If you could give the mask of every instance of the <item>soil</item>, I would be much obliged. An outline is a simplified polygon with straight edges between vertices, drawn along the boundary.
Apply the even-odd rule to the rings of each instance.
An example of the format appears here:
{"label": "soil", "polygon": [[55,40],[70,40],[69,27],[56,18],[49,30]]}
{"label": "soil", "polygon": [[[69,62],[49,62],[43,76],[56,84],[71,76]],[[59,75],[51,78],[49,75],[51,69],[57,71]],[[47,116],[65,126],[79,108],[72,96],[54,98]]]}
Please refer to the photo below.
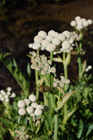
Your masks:
{"label": "soil", "polygon": [[[34,36],[36,35],[38,31],[43,30],[48,31],[52,29],[56,31],[61,32],[65,30],[73,30],[70,26],[70,21],[74,19],[78,15],[87,19],[92,19],[93,21],[93,0],[78,0],[74,1],[74,0],[68,3],[58,5],[52,4],[40,4],[36,6],[26,6],[19,8],[15,9],[8,9],[8,11],[6,15],[2,17],[0,17],[0,52],[11,52],[12,54],[9,58],[15,57],[17,61],[19,66],[22,70],[25,75],[26,71],[26,66],[29,61],[30,63],[30,59],[27,56],[30,50],[28,47],[28,44],[33,41]],[[20,88],[16,81],[15,80],[8,71],[3,64],[0,64],[0,89],[5,88],[10,85],[16,92],[19,92]],[[89,64],[93,65],[93,58],[92,60],[93,52],[93,24],[86,32],[84,38],[83,44],[87,51],[87,55],[86,58]],[[69,77],[72,78],[77,78],[78,68],[77,70],[76,56],[72,55],[72,62],[70,66],[69,67]],[[32,87],[34,84],[34,78],[32,77],[31,82]],[[59,72],[61,72],[61,65],[59,65]]]}

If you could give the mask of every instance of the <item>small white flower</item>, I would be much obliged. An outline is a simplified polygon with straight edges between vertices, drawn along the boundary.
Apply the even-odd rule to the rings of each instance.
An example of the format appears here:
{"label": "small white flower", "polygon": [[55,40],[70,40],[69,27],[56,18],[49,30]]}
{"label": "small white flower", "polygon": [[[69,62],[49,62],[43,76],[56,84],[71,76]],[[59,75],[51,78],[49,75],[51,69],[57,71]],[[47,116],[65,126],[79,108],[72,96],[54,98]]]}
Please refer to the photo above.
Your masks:
{"label": "small white flower", "polygon": [[76,25],[76,21],[71,21],[71,23],[70,23],[72,27],[75,27]]}
{"label": "small white flower", "polygon": [[49,35],[46,37],[46,40],[50,41],[49,42],[49,43],[53,40],[53,36]]}
{"label": "small white flower", "polygon": [[9,98],[6,98],[5,101],[6,102],[8,103],[9,102]]}
{"label": "small white flower", "polygon": [[25,107],[26,104],[24,100],[20,100],[18,103],[18,107],[21,108]]}
{"label": "small white flower", "polygon": [[58,35],[58,33],[53,30],[50,30],[48,33],[48,35],[55,37],[59,36]]}
{"label": "small white flower", "polygon": [[67,78],[65,81],[65,84],[69,84],[70,82],[69,78],[68,80]]}
{"label": "small white flower", "polygon": [[57,81],[56,83],[55,81],[53,84],[54,87],[57,87],[58,85]]}
{"label": "small white flower", "polygon": [[40,61],[40,57],[38,55],[35,59],[36,62],[39,62]]}
{"label": "small white flower", "polygon": [[35,112],[36,117],[37,116],[42,115],[43,111],[40,109],[36,109]]}
{"label": "small white flower", "polygon": [[37,43],[33,43],[33,49],[36,50],[40,49],[41,45]]}
{"label": "small white flower", "polygon": [[93,68],[92,67],[90,64],[88,67],[89,70]]}
{"label": "small white flower", "polygon": [[32,94],[29,96],[29,100],[31,100],[33,102],[37,101],[36,100],[36,96]]}
{"label": "small white flower", "polygon": [[87,20],[84,18],[82,18],[81,21],[84,22]]}
{"label": "small white flower", "polygon": [[65,38],[70,38],[70,32],[68,31],[64,31],[63,34],[67,37]]}
{"label": "small white flower", "polygon": [[50,72],[55,73],[56,72],[56,68],[55,67],[51,67],[50,70]]}
{"label": "small white flower", "polygon": [[8,91],[7,94],[8,96],[12,93]]}
{"label": "small white flower", "polygon": [[45,49],[47,46],[50,42],[49,41],[45,39],[45,40],[42,41],[42,47],[43,45]]}
{"label": "small white flower", "polygon": [[26,113],[26,110],[24,108],[20,108],[18,112],[20,116],[21,114],[23,117]]}
{"label": "small white flower", "polygon": [[70,48],[70,42],[68,41],[64,41],[62,44],[62,48],[66,49]]}
{"label": "small white flower", "polygon": [[47,34],[45,31],[39,31],[38,34],[38,36],[42,37],[43,39],[46,38]]}
{"label": "small white flower", "polygon": [[87,68],[84,70],[87,72],[90,70]]}
{"label": "small white flower", "polygon": [[43,109],[45,108],[41,105],[37,105],[36,109]]}
{"label": "small white flower", "polygon": [[76,26],[77,31],[78,30],[82,30],[83,29],[83,25],[81,24],[80,24]]}
{"label": "small white flower", "polygon": [[27,106],[30,104],[30,100],[28,99],[24,99],[25,102]]}
{"label": "small white flower", "polygon": [[55,45],[59,45],[61,42],[58,37],[55,37],[52,41],[53,44]]}
{"label": "small white flower", "polygon": [[0,95],[0,99],[3,97],[1,93]]}
{"label": "small white flower", "polygon": [[36,108],[38,104],[37,103],[33,103],[30,105],[34,108]]}
{"label": "small white flower", "polygon": [[81,17],[80,16],[76,16],[75,19],[77,21],[81,20]]}
{"label": "small white flower", "polygon": [[7,99],[8,97],[8,95],[6,95],[3,97]]}
{"label": "small white flower", "polygon": [[4,97],[0,97],[2,98],[0,100],[3,101],[4,101]]}
{"label": "small white flower", "polygon": [[29,114],[31,114],[34,110],[35,109],[31,106],[28,106],[27,109],[26,109]]}
{"label": "small white flower", "polygon": [[0,92],[2,95],[6,92],[4,90],[1,90]]}
{"label": "small white flower", "polygon": [[45,75],[46,73],[45,69],[44,71],[43,69],[41,72],[41,75]]}
{"label": "small white flower", "polygon": [[29,43],[28,46],[29,48],[33,48],[33,43]]}
{"label": "small white flower", "polygon": [[8,87],[7,90],[8,91],[10,92],[12,89],[11,87]]}
{"label": "small white flower", "polygon": [[87,21],[83,23],[83,26],[86,27],[88,26],[88,22]]}
{"label": "small white flower", "polygon": [[36,66],[35,69],[36,71],[40,71],[40,67],[38,66]]}
{"label": "small white flower", "polygon": [[49,43],[46,49],[47,51],[52,52],[56,49],[56,46],[54,44],[50,43],[50,45]]}
{"label": "small white flower", "polygon": [[34,42],[36,43],[40,43],[41,44],[43,40],[42,37],[41,37],[37,35],[37,36],[34,37]]}
{"label": "small white flower", "polygon": [[17,95],[13,92],[10,97],[11,98],[15,98],[16,96]]}
{"label": "small white flower", "polygon": [[58,35],[58,38],[63,42],[65,39],[65,35],[61,33]]}
{"label": "small white flower", "polygon": [[87,22],[90,26],[93,22],[90,18],[88,21],[87,19]]}
{"label": "small white flower", "polygon": [[6,95],[6,92],[4,91],[0,94],[5,95]]}

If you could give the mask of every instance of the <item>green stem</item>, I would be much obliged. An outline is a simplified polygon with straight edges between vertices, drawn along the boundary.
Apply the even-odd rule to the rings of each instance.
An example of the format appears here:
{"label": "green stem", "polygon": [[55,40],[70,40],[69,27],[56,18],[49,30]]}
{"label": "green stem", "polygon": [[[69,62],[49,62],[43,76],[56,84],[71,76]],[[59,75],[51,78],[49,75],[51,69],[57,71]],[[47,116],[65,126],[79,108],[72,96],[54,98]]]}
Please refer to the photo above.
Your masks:
{"label": "green stem", "polygon": [[39,97],[39,93],[38,84],[38,71],[35,70],[35,75],[36,87],[36,95],[37,101]]}
{"label": "green stem", "polygon": [[55,116],[55,125],[54,136],[54,140],[57,140],[58,126],[58,112]]}
{"label": "green stem", "polygon": [[79,72],[79,79],[81,77],[82,69],[82,63],[80,55],[78,58],[78,62]]}

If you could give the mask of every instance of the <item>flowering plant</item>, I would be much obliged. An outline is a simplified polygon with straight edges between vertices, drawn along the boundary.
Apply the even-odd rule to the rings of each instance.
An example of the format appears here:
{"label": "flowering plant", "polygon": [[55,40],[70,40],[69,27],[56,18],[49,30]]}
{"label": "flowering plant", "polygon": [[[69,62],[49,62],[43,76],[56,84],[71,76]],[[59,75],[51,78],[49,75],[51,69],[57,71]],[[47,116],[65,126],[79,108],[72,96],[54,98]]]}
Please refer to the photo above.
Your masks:
{"label": "flowering plant", "polygon": [[[79,139],[85,140],[91,139],[91,135],[93,126],[93,124],[88,123],[88,125],[84,124],[83,118],[92,119],[92,114],[91,107],[93,96],[93,91],[92,87],[93,85],[90,81],[92,80],[92,76],[87,74],[88,71],[92,69],[92,66],[87,66],[87,62],[81,58],[86,54],[82,45],[82,42],[84,31],[91,23],[92,25],[92,20],[87,20],[78,16],[77,16],[74,21],[71,21],[71,25],[75,28],[74,32],[65,31],[61,33],[55,32],[54,30],[50,30],[47,34],[45,31],[40,31],[34,38],[34,42],[28,45],[31,50],[28,55],[31,60],[31,67],[28,63],[27,70],[29,78],[31,74],[31,70],[34,71],[35,75],[36,90],[34,93],[30,93],[30,81],[25,78],[21,71],[18,67],[15,59],[11,60],[5,60],[5,56],[1,55],[0,59],[5,65],[15,78],[21,87],[22,88],[21,97],[15,97],[16,95],[15,93],[11,93],[11,88],[9,87],[5,90],[0,90],[0,100],[3,104],[2,108],[4,108],[3,115],[4,119],[0,118],[2,122],[7,128],[13,139],[18,140],[27,140],[25,139],[32,140],[53,140],[66,139],[72,139],[72,133],[74,138]],[[68,67],[71,62],[71,56],[74,52],[77,56],[77,60],[79,69],[78,74],[79,77],[77,82],[73,85],[71,80],[68,79]],[[64,71],[64,74],[60,74],[60,80],[57,73],[56,63],[62,63]],[[49,54],[48,56],[42,55],[43,51],[47,51]],[[14,98],[11,103],[10,100],[11,98]],[[72,126],[72,130],[70,129]],[[81,115],[81,117],[78,116]],[[3,140],[3,135],[2,138]]]}

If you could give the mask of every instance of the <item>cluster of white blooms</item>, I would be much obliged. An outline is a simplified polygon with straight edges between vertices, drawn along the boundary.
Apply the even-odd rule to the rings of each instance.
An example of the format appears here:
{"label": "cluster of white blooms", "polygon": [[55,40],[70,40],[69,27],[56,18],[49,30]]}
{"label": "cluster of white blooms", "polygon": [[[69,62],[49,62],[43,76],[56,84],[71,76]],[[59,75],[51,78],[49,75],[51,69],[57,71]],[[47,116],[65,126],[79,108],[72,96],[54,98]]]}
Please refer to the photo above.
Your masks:
{"label": "cluster of white blooms", "polygon": [[71,33],[69,31],[65,31],[61,33],[55,32],[54,30],[50,30],[47,34],[45,31],[42,31],[38,32],[38,36],[37,34],[34,39],[34,43],[30,43],[28,46],[33,49],[36,50],[40,49],[41,50],[47,50],[49,52],[59,51],[60,50],[62,52],[70,52],[73,48],[72,49],[72,45],[74,41],[73,39],[72,41]]}
{"label": "cluster of white blooms", "polygon": [[69,79],[65,79],[65,77],[64,76],[60,76],[61,80],[57,79],[54,79],[53,84],[54,87],[62,87],[62,88],[66,85],[64,84],[69,84],[70,82],[70,80]]}
{"label": "cluster of white blooms", "polygon": [[84,70],[87,72],[92,69],[92,66],[90,65]]}
{"label": "cluster of white blooms", "polygon": [[25,116],[23,115],[28,114],[32,116],[38,116],[42,115],[44,108],[44,106],[36,103],[36,96],[32,94],[29,96],[29,99],[20,100],[18,103],[19,110],[18,112],[21,116]]}
{"label": "cluster of white blooms", "polygon": [[35,52],[31,52],[33,53],[29,53],[32,55],[31,60],[32,64],[31,65],[31,69],[35,69],[37,71],[41,73],[41,75],[50,74],[51,73],[55,73],[56,72],[56,68],[54,67],[49,66],[51,65],[51,61],[46,59],[48,58],[44,55],[37,56],[36,57]]}
{"label": "cluster of white blooms", "polygon": [[71,21],[70,25],[73,27],[74,27],[78,30],[80,31],[81,30],[92,24],[93,22],[91,19],[86,20],[85,18],[81,18],[80,16],[76,16],[75,19],[76,20]]}
{"label": "cluster of white blooms", "polygon": [[5,90],[0,90],[0,101],[5,102],[7,102],[7,104],[10,100],[10,98],[15,98],[16,96],[16,95],[13,91],[12,93],[12,89],[13,88],[9,87]]}

